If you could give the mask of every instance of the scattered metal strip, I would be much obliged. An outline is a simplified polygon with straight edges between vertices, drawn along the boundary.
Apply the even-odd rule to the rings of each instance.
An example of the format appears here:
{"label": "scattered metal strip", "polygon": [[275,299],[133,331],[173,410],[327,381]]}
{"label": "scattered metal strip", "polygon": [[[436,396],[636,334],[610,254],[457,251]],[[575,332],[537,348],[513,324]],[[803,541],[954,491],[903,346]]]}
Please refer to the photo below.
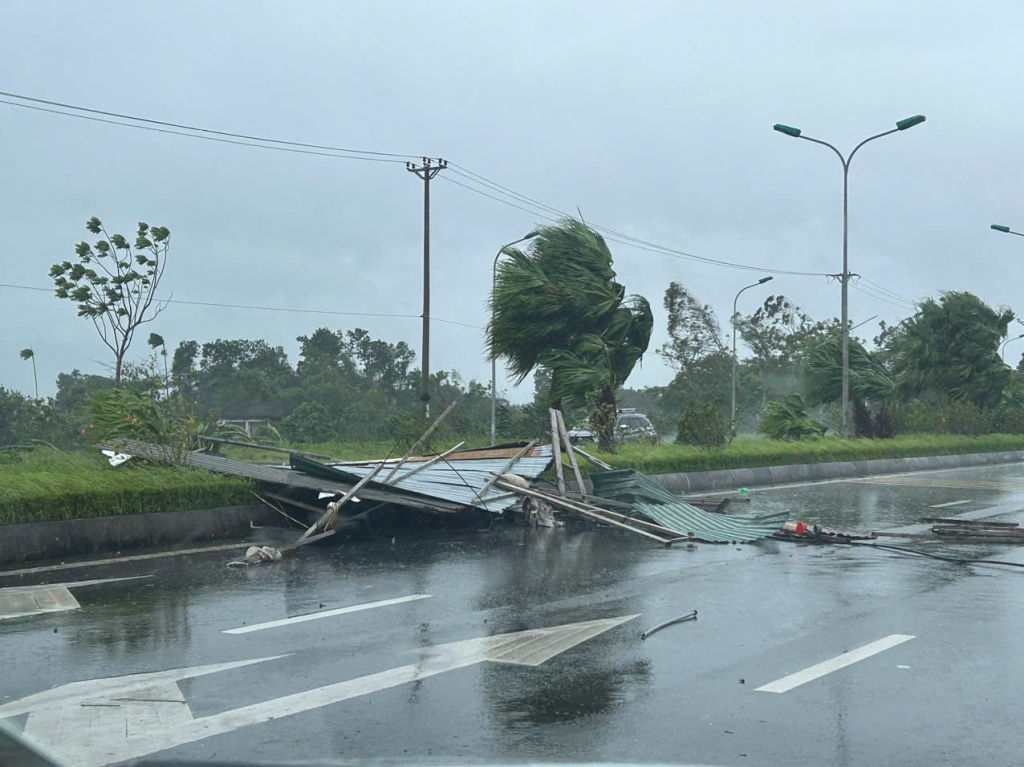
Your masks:
{"label": "scattered metal strip", "polygon": [[682,503],[666,504],[635,504],[636,511],[662,526],[676,531],[681,535],[691,534],[694,538],[708,542],[748,542],[765,538],[779,532],[790,515],[785,511],[759,515],[725,515],[710,513]]}

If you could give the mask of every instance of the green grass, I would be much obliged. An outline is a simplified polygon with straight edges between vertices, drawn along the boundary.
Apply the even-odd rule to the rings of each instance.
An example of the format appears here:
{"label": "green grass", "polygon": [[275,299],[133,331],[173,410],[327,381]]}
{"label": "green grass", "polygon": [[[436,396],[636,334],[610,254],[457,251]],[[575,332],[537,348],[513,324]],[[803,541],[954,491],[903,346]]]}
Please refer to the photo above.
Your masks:
{"label": "green grass", "polygon": [[149,466],[133,461],[116,468],[111,467],[98,451],[68,452],[46,448],[20,454],[0,453],[0,510],[0,524],[4,524],[219,507],[253,502],[249,482],[218,476],[202,470]]}
{"label": "green grass", "polygon": [[[655,474],[773,466],[795,464],[992,452],[1024,449],[1024,435],[991,434],[972,437],[953,435],[908,435],[889,440],[871,440],[857,439],[846,441],[836,437],[790,443],[759,439],[739,439],[721,449],[709,450],[683,445],[624,445],[616,455],[586,451],[617,468],[632,468],[647,474]],[[583,459],[580,467],[582,472],[590,473],[591,465]]]}

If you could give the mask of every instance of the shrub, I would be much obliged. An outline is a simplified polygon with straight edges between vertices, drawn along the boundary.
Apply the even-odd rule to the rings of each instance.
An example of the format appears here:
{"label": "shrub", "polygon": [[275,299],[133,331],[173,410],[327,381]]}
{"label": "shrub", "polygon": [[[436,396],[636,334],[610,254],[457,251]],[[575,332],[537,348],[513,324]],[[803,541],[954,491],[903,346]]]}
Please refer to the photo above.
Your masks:
{"label": "shrub", "polygon": [[826,426],[808,417],[803,399],[799,394],[789,394],[781,399],[768,403],[765,415],[757,430],[774,440],[796,441],[809,437],[823,436],[826,431]]}
{"label": "shrub", "polygon": [[891,406],[887,403],[883,403],[876,414],[874,420],[873,428],[874,437],[880,439],[894,439],[897,434],[897,423]]}
{"label": "shrub", "polygon": [[715,404],[710,402],[690,405],[686,408],[679,422],[676,443],[694,445],[705,448],[719,448],[728,442],[728,426],[723,420]]}
{"label": "shrub", "polygon": [[989,424],[990,418],[989,412],[969,402],[953,403],[947,408],[945,418],[949,433],[967,436],[975,436],[990,432]]}
{"label": "shrub", "polygon": [[863,400],[858,397],[853,399],[852,406],[853,427],[855,436],[861,438],[872,438],[875,434],[874,423],[871,412]]}

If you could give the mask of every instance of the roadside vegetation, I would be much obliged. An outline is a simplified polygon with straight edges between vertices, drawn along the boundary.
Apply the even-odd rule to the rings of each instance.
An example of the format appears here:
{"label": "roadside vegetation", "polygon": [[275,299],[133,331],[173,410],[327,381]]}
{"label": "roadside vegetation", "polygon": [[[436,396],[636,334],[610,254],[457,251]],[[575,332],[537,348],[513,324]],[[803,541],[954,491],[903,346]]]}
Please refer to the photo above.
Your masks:
{"label": "roadside vegetation", "polygon": [[[737,366],[735,412],[732,403],[733,348],[714,311],[681,282],[669,283],[662,300],[668,339],[656,352],[676,372],[664,386],[628,389],[628,378],[647,350],[656,319],[646,299],[631,295],[616,281],[611,252],[602,237],[578,221],[566,220],[531,232],[522,250],[506,249],[498,265],[485,348],[523,383],[532,375],[532,399],[515,404],[498,392],[497,443],[547,438],[550,406],[562,410],[567,427],[589,427],[600,443],[589,445],[610,465],[657,473],[1024,449],[1024,366],[1005,365],[999,354],[1016,318],[1010,309],[990,307],[970,292],[946,292],[917,304],[914,313],[894,325],[882,324],[872,343],[850,336],[852,441],[840,441],[841,327],[837,318],[814,319],[784,295],[769,295],[751,314],[729,318],[743,342]],[[143,323],[164,321],[154,290],[166,263],[170,231],[140,223],[134,246],[92,218],[86,228],[100,239],[74,246],[74,258],[51,267],[56,296],[76,304],[80,316],[91,319],[111,354],[108,375],[60,372],[55,397],[43,398],[0,387],[0,523],[218,506],[253,501],[247,484],[198,471],[147,466],[135,461],[113,470],[92,446],[126,438],[154,442],[182,451],[205,447],[241,460],[283,463],[285,454],[208,442],[207,437],[264,443],[345,460],[380,458],[402,451],[426,428],[415,349],[374,337],[367,330],[320,327],[297,338],[299,358],[293,365],[284,349],[261,339],[183,339],[171,353],[159,332],[149,333],[149,358],[131,359],[132,340]],[[465,380],[455,369],[430,373],[431,406],[435,415],[453,401],[459,404],[422,451],[439,452],[462,442],[473,448],[490,444],[490,381]],[[663,439],[660,445],[621,444],[615,408],[634,408],[650,417]],[[36,393],[34,367],[23,366],[26,388]],[[47,351],[29,347],[20,352],[26,362]]]}
{"label": "roadside vegetation", "polygon": [[0,524],[6,524],[218,507],[253,503],[249,482],[217,476],[201,470],[158,467],[129,462],[113,469],[99,451],[64,451],[43,447],[29,451],[0,451]]}

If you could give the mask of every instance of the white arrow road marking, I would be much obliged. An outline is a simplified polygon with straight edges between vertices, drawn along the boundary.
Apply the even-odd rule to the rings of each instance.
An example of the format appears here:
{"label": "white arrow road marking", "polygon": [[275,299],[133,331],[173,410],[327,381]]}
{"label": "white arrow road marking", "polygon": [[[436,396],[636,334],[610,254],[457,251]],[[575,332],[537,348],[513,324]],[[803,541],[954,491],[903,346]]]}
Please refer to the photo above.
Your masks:
{"label": "white arrow road marking", "polygon": [[221,633],[234,634],[241,634],[308,621],[397,604],[431,598],[430,594],[416,594],[403,597],[389,599],[313,613],[225,630]]}
{"label": "white arrow road marking", "polygon": [[[57,696],[71,685],[0,706],[0,717],[31,710],[25,732],[69,767],[97,767],[139,757],[267,721],[281,718],[487,661],[535,666],[570,648],[638,616],[630,615],[474,639],[436,646],[424,652],[420,662],[199,718],[193,718],[187,704],[132,702],[142,713],[125,729],[126,710],[107,706],[81,706],[82,693],[68,706]],[[136,675],[134,691],[146,687],[145,695],[127,695],[107,696],[102,702],[116,702],[116,698],[146,697],[163,699],[166,691],[150,686],[152,674]],[[29,726],[38,707],[33,700],[59,706],[58,717],[47,717],[48,731]],[[163,673],[162,681],[172,683],[178,678],[195,675],[195,669]],[[118,680],[95,680],[74,684],[89,685],[101,682],[111,689]],[[268,659],[221,665],[227,668]],[[155,706],[175,708],[166,712]]]}
{"label": "white arrow road marking", "polygon": [[970,503],[970,498],[965,500],[960,500],[937,504],[929,506],[929,508],[942,508],[959,505]]}
{"label": "white arrow road marking", "polygon": [[915,638],[911,635],[893,634],[831,659],[825,661],[757,688],[755,691],[783,693],[835,671],[884,651]]}
{"label": "white arrow road marking", "polygon": [[117,578],[28,586],[12,587],[0,589],[0,620],[52,612],[79,609],[80,605],[68,589],[98,584],[151,577],[152,576],[135,576],[126,578]]}

